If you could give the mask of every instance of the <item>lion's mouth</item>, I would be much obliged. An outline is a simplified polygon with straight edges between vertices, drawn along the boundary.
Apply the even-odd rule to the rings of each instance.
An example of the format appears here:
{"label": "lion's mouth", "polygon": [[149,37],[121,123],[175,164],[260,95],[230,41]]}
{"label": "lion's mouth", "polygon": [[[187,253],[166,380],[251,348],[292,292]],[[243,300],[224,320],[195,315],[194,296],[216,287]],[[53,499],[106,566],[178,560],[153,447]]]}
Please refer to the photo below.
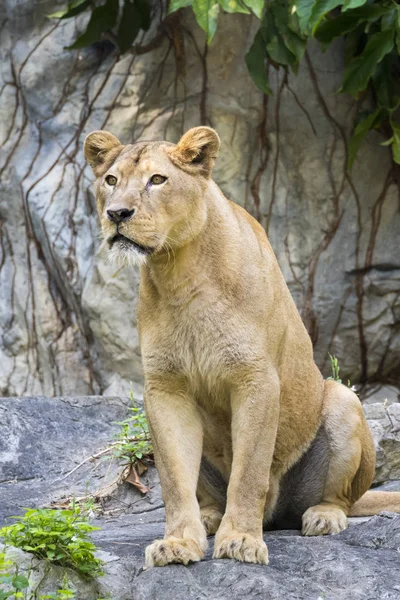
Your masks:
{"label": "lion's mouth", "polygon": [[140,253],[144,255],[150,255],[154,250],[154,248],[143,246],[119,233],[116,234],[116,235],[109,239],[109,245],[110,249],[117,245],[119,249],[124,250],[135,250]]}

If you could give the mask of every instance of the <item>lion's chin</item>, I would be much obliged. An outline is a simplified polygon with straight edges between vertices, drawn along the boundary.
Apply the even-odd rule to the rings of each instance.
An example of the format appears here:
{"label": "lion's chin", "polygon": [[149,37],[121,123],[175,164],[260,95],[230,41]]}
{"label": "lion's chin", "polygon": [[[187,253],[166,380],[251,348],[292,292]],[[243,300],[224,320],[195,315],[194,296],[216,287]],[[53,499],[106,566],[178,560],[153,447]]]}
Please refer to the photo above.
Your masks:
{"label": "lion's chin", "polygon": [[122,266],[139,266],[145,263],[147,258],[151,255],[154,249],[143,246],[126,237],[119,233],[111,238],[108,243],[109,245],[109,250],[108,257],[110,262]]}
{"label": "lion's chin", "polygon": [[131,248],[120,248],[114,247],[109,250],[108,256],[108,260],[111,264],[121,266],[141,266],[147,261],[148,255],[143,254],[136,250]]}

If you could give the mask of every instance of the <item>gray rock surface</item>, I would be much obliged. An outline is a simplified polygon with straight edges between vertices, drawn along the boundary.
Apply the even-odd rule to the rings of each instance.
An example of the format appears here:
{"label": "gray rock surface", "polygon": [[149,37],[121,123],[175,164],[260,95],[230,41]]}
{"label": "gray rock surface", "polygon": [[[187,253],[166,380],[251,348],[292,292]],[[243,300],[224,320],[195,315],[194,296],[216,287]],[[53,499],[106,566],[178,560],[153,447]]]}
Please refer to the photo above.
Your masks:
{"label": "gray rock surface", "polygon": [[372,432],[377,453],[377,461],[375,482],[380,483],[389,480],[400,480],[400,402],[389,403],[385,402],[372,403],[364,404],[364,412],[368,420],[369,425]]}
{"label": "gray rock surface", "polygon": [[[100,490],[101,494],[113,485],[121,471],[116,460],[88,459],[110,445],[120,428],[117,422],[129,417],[130,398],[78,397],[47,398],[43,397],[27,397],[23,398],[0,398],[0,521],[11,515],[20,514],[25,507],[49,505],[55,501],[63,502],[63,498],[74,496],[79,498],[89,494],[96,496]],[[154,468],[143,476],[143,481],[153,489],[143,500],[140,493],[133,493],[130,485],[119,486],[118,493],[107,499],[107,515],[125,511],[133,512],[142,511],[146,505],[151,510],[162,506],[158,475]]]}
{"label": "gray rock surface", "polygon": [[[98,554],[105,562],[105,576],[99,578],[89,587],[68,571],[68,576],[78,591],[78,600],[97,600],[99,593],[103,597],[109,594],[112,600],[234,600],[266,598],[276,600],[398,600],[400,593],[400,542],[399,538],[400,516],[388,515],[374,517],[367,523],[351,526],[344,532],[335,536],[323,538],[304,538],[298,532],[288,531],[274,532],[263,536],[269,547],[270,564],[266,566],[243,564],[228,560],[211,560],[213,540],[210,538],[210,548],[204,561],[186,567],[178,565],[142,571],[144,546],[163,533],[163,524],[149,521],[145,524],[137,524],[134,517],[118,525],[111,521],[104,523],[104,529],[96,535],[95,542],[107,549]],[[53,591],[62,579],[63,570],[52,567],[40,590]],[[17,559],[26,569],[32,560],[28,555],[19,554]]]}
{"label": "gray rock surface", "polygon": [[[88,19],[88,15],[55,23],[44,16],[55,9],[53,1],[5,0],[1,3],[0,144],[0,395],[125,394],[131,380],[140,386],[142,380],[135,312],[138,278],[136,270],[110,268],[100,247],[92,185],[93,177],[82,156],[83,137],[93,129],[109,128],[125,142],[161,138],[176,141],[185,129],[202,123],[214,126],[222,138],[222,150],[214,176],[226,194],[254,214],[267,230],[282,269],[314,341],[318,364],[328,376],[327,350],[339,357],[345,379],[399,380],[400,350],[398,327],[400,311],[400,286],[398,189],[391,170],[390,149],[378,145],[382,139],[375,132],[369,136],[350,175],[345,173],[345,143],[351,131],[357,104],[348,97],[336,93],[343,78],[343,56],[340,44],[323,54],[315,45],[303,62],[298,77],[270,71],[274,97],[263,98],[249,79],[243,58],[257,27],[255,19],[241,15],[220,14],[218,33],[207,52],[204,48],[204,36],[188,10],[183,11],[173,35],[183,53],[177,57],[166,34],[160,46],[143,55],[118,57],[108,41],[80,51],[65,50]],[[145,40],[155,36],[151,29]]]}
{"label": "gray rock surface", "polygon": [[[104,496],[94,523],[101,528],[92,534],[93,540],[100,549],[98,554],[105,562],[105,575],[92,582],[83,581],[72,572],[56,567],[49,568],[32,556],[13,549],[8,550],[10,558],[19,565],[20,574],[30,572],[31,588],[46,593],[53,592],[66,574],[79,600],[96,600],[107,596],[113,600],[221,600],[267,598],[277,600],[397,600],[400,596],[400,516],[387,513],[368,519],[350,519],[350,528],[336,536],[317,538],[304,538],[296,531],[275,531],[264,534],[270,553],[270,566],[246,565],[227,560],[212,561],[213,537],[204,561],[187,567],[176,565],[143,572],[143,559],[145,546],[164,533],[164,511],[157,474],[151,466],[142,479],[152,490],[145,497],[129,484],[122,484],[109,496]],[[67,496],[98,492],[116,478],[117,464],[97,460],[82,462],[109,445],[118,428],[115,422],[127,418],[130,402],[128,398],[80,397],[58,397],[0,398],[0,522],[4,523],[10,515],[22,513],[24,508],[62,503]],[[400,482],[392,480],[385,488],[400,490]],[[378,403],[371,403],[367,408],[379,415]],[[400,405],[393,402],[389,408],[395,409]]]}

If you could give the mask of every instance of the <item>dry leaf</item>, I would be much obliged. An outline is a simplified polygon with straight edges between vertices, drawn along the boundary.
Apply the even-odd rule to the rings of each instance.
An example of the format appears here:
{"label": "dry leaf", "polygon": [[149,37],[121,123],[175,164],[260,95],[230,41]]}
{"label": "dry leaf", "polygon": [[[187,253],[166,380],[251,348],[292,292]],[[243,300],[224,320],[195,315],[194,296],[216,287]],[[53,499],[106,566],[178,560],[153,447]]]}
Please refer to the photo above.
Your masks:
{"label": "dry leaf", "polygon": [[137,471],[139,475],[140,476],[147,471],[148,467],[142,461],[138,460],[136,462]]}
{"label": "dry leaf", "polygon": [[135,486],[141,493],[145,494],[150,491],[150,488],[144,485],[141,481],[139,475],[134,466],[135,465],[130,465],[129,469],[125,478],[125,480]]}

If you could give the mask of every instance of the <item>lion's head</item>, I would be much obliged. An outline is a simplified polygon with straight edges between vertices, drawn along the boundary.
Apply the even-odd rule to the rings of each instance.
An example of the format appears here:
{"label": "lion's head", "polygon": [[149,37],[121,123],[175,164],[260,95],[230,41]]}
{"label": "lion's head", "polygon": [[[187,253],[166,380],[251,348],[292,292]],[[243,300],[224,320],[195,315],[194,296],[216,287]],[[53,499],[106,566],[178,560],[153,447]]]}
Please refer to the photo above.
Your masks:
{"label": "lion's head", "polygon": [[103,234],[109,245],[111,259],[127,263],[140,263],[150,256],[162,254],[184,245],[199,233],[205,222],[207,209],[203,198],[220,145],[219,137],[213,129],[206,127],[197,127],[187,131],[176,145],[166,142],[139,142],[125,146],[111,133],[104,131],[95,131],[88,135],[84,144],[84,154],[96,177],[96,200]]}

